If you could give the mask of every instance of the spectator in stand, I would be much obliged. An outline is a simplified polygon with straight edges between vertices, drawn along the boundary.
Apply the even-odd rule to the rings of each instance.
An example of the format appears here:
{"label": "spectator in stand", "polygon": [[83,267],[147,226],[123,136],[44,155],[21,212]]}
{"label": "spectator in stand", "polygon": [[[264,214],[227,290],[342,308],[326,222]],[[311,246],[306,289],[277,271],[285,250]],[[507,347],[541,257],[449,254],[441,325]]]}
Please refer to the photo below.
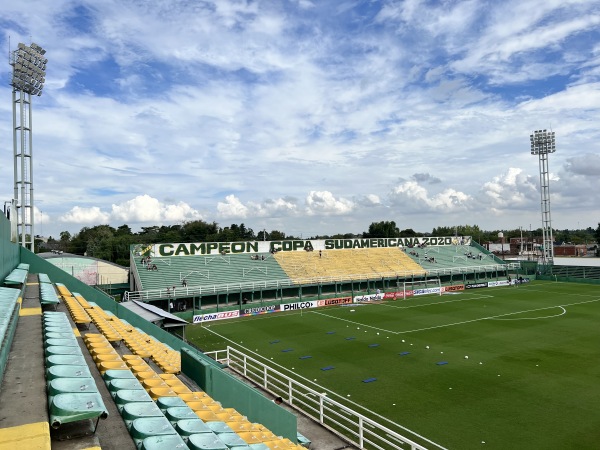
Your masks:
{"label": "spectator in stand", "polygon": [[187,287],[187,282],[185,278],[182,280],[182,285],[184,288]]}

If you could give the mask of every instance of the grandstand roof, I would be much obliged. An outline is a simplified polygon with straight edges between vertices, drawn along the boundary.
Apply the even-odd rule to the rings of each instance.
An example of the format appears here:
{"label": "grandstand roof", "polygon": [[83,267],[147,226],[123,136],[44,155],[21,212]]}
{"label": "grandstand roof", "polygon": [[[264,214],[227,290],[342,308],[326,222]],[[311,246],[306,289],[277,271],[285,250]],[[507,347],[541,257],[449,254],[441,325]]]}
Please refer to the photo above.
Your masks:
{"label": "grandstand roof", "polygon": [[187,324],[188,322],[178,317],[150,304],[136,301],[124,302],[120,304],[146,320],[153,323],[163,321],[163,327],[167,328],[175,326],[181,326]]}

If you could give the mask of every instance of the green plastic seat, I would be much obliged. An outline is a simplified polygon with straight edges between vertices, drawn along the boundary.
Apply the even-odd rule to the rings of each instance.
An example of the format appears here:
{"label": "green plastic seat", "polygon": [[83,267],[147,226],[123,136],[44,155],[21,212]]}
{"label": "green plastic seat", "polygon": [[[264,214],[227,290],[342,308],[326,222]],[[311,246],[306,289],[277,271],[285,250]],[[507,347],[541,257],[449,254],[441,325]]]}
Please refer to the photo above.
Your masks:
{"label": "green plastic seat", "polygon": [[210,421],[212,422],[207,422],[207,426],[215,433],[217,434],[226,433],[235,433],[233,429],[226,424],[225,422],[219,421]]}
{"label": "green plastic seat", "polygon": [[90,378],[77,377],[79,378],[55,378],[48,383],[48,396],[55,396],[59,394],[70,393],[98,393],[97,387],[93,378],[89,377]]}
{"label": "green plastic seat", "polygon": [[142,418],[157,417],[164,418],[164,414],[162,412],[154,402],[131,402],[124,405],[121,411],[122,417],[128,427],[132,425],[130,424],[137,419]]}
{"label": "green plastic seat", "polygon": [[67,327],[62,325],[59,326],[55,325],[48,325],[43,328],[43,332],[45,336],[49,333],[59,333],[70,334],[74,336],[70,327],[71,326]]}
{"label": "green plastic seat", "polygon": [[77,339],[73,332],[69,330],[68,331],[46,330],[44,336],[47,340],[50,339],[70,339],[76,342],[77,342]]}
{"label": "green plastic seat", "polygon": [[43,345],[47,348],[52,346],[65,347],[79,347],[79,345],[76,339],[73,338],[67,339],[49,338],[47,338]]}
{"label": "green plastic seat", "polygon": [[115,379],[137,379],[133,373],[129,370],[119,370],[109,369],[104,372],[103,378],[106,384]]}
{"label": "green plastic seat", "polygon": [[153,436],[145,438],[141,443],[141,450],[163,450],[168,449],[185,450],[189,448],[184,441],[179,435],[175,434],[169,434],[167,435]]}
{"label": "green plastic seat", "polygon": [[57,365],[66,365],[83,366],[87,366],[87,362],[86,362],[84,357],[80,354],[81,355],[51,355],[46,358],[46,366],[49,367]]}
{"label": "green plastic seat", "polygon": [[63,355],[78,356],[82,356],[81,350],[79,346],[48,346],[45,351],[47,357],[55,355]]}
{"label": "green plastic seat", "polygon": [[200,419],[196,417],[191,419],[185,419],[177,421],[175,425],[175,428],[178,434],[184,437],[189,436],[193,434],[208,433],[212,433],[212,430]]}
{"label": "green plastic seat", "polygon": [[124,389],[129,390],[145,390],[141,384],[137,379],[124,378],[122,379],[114,379],[107,383],[107,387],[109,391],[114,398],[117,391]]}
{"label": "green plastic seat", "polygon": [[157,398],[156,402],[158,406],[161,410],[165,411],[169,408],[174,407],[180,407],[187,406],[184,400],[177,396],[169,397],[161,397]]}
{"label": "green plastic seat", "polygon": [[129,427],[130,435],[136,442],[136,444],[140,443],[145,439],[149,437],[163,435],[177,435],[171,424],[163,415],[159,417],[146,417],[133,420]]}
{"label": "green plastic seat", "polygon": [[175,406],[167,409],[164,413],[168,420],[172,422],[177,422],[180,420],[190,419],[194,419],[198,417],[192,409],[187,406]]}
{"label": "green plastic seat", "polygon": [[217,435],[220,440],[229,448],[243,446],[247,446],[247,444],[238,434],[234,433],[221,433]]}
{"label": "green plastic seat", "polygon": [[49,398],[50,425],[56,430],[63,424],[88,419],[100,418],[104,419],[108,417],[108,412],[99,393],[64,393]]}
{"label": "green plastic seat", "polygon": [[227,445],[220,440],[216,434],[212,433],[203,433],[201,434],[194,434],[189,436],[188,441],[188,447],[192,450],[228,450]]}
{"label": "green plastic seat", "polygon": [[88,366],[84,365],[76,366],[78,365],[55,365],[48,368],[46,372],[46,379],[50,381],[56,378],[91,378],[92,376],[89,370]]}
{"label": "green plastic seat", "polygon": [[120,411],[128,404],[133,403],[138,403],[151,402],[154,406],[154,402],[145,390],[134,389],[134,390],[123,389],[115,392],[114,401]]}

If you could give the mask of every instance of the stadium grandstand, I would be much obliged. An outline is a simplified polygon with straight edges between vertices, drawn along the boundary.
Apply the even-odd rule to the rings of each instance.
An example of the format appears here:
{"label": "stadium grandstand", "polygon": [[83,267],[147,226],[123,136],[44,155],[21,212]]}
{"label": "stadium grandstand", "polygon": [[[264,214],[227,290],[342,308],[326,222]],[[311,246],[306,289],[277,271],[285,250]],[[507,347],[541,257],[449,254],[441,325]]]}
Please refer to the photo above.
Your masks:
{"label": "stadium grandstand", "polygon": [[244,310],[243,305],[292,303],[301,300],[320,300],[345,295],[353,297],[378,293],[389,297],[399,295],[405,283],[426,285],[430,279],[446,285],[461,285],[506,277],[509,272],[519,273],[520,263],[506,263],[467,237],[425,237],[419,238],[347,239],[269,241],[144,244],[131,246],[131,290],[125,294],[124,299],[153,303],[170,312],[188,312],[182,316],[190,320],[198,310],[204,313],[231,310]]}

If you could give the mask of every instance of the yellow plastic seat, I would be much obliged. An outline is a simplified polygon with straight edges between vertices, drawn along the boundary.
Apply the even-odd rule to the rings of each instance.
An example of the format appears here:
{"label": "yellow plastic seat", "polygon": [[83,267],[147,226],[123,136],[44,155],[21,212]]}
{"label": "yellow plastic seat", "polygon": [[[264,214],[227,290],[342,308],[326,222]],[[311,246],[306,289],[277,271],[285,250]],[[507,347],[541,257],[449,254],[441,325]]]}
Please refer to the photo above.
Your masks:
{"label": "yellow plastic seat", "polygon": [[195,414],[202,420],[205,422],[221,421],[218,418],[215,413],[209,410],[194,410]]}
{"label": "yellow plastic seat", "polygon": [[141,380],[148,379],[160,379],[157,374],[157,373],[152,370],[145,370],[147,371],[143,371],[135,373],[134,374],[138,380],[143,381]]}
{"label": "yellow plastic seat", "polygon": [[122,361],[120,357],[121,356],[116,353],[109,353],[105,354],[98,354],[94,356],[94,360],[96,364],[97,365],[103,362],[117,362],[122,363]]}
{"label": "yellow plastic seat", "polygon": [[192,393],[192,391],[186,386],[182,384],[181,386],[171,386],[171,389],[177,394],[183,394]]}
{"label": "yellow plastic seat", "polygon": [[179,397],[183,399],[184,401],[188,402],[201,401],[209,396],[204,392],[193,392],[193,391],[189,393],[178,393]]}
{"label": "yellow plastic seat", "polygon": [[128,367],[120,360],[118,361],[109,361],[101,362],[97,365],[98,369],[102,375],[108,370],[128,370]]}
{"label": "yellow plastic seat", "polygon": [[158,378],[146,378],[141,380],[142,386],[147,390],[151,389],[152,388],[170,388],[163,380],[157,377]]}
{"label": "yellow plastic seat", "polygon": [[154,401],[161,397],[177,397],[177,394],[169,388],[167,387],[152,387],[148,392],[151,397]]}

